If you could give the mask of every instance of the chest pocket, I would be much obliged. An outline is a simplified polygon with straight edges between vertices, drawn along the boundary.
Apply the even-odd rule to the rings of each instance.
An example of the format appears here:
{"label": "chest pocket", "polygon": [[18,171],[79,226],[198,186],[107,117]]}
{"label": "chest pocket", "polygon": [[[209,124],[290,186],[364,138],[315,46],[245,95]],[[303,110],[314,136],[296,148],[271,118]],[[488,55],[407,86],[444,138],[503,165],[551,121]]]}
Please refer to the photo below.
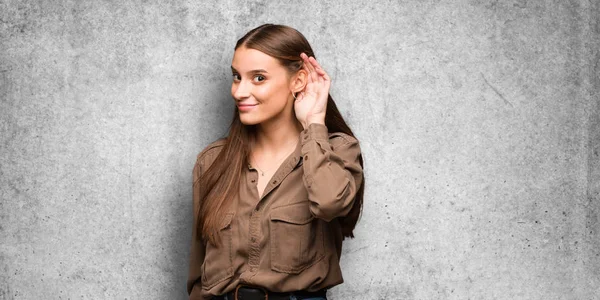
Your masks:
{"label": "chest pocket", "polygon": [[324,257],[324,245],[323,228],[320,220],[314,218],[309,209],[307,200],[302,202],[275,208],[271,211],[270,222],[271,269],[278,272],[293,274],[297,274],[316,263]]}
{"label": "chest pocket", "polygon": [[207,242],[204,261],[201,267],[202,272],[201,276],[202,286],[205,289],[209,289],[221,282],[232,277],[233,275],[232,230],[232,226],[231,226],[234,213],[227,213],[219,231],[221,242],[219,246],[211,245],[213,244]]}

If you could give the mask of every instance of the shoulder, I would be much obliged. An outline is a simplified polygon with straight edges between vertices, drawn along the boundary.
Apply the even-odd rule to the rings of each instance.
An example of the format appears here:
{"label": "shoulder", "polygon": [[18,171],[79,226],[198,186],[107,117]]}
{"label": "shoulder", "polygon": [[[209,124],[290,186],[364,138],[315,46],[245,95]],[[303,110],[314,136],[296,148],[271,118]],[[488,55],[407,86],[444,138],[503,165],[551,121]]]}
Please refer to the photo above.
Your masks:
{"label": "shoulder", "polygon": [[209,144],[197,155],[197,159],[196,163],[204,165],[210,165],[220,152],[226,143],[227,139],[225,138],[221,138],[215,141],[214,141]]}
{"label": "shoulder", "polygon": [[333,147],[338,146],[354,144],[359,144],[359,143],[358,139],[350,135],[343,132],[329,132],[328,134],[330,143]]}
{"label": "shoulder", "polygon": [[320,123],[312,123],[302,131],[301,134],[304,141],[308,140],[311,137],[317,140],[324,141],[327,137],[329,142],[333,147],[351,144],[358,144],[358,140],[353,136],[349,134],[333,129],[332,130],[324,124]]}

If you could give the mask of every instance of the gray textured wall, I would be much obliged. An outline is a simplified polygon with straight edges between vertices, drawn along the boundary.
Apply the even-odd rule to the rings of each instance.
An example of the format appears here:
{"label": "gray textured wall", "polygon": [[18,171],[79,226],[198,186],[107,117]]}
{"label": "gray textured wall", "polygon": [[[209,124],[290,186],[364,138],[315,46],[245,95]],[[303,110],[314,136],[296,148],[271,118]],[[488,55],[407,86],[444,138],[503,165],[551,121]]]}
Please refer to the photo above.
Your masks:
{"label": "gray textured wall", "polygon": [[332,94],[361,142],[366,162],[366,203],[356,239],[347,241],[342,259],[346,283],[330,291],[330,299],[600,299],[600,212],[599,1],[382,1],[333,3],[294,1],[32,1],[0,0],[0,196],[0,299],[184,299],[191,230],[191,173],[196,154],[209,142],[225,134],[233,107],[229,93],[231,56],[235,42],[246,31],[264,22],[289,24],[305,34],[333,79]]}

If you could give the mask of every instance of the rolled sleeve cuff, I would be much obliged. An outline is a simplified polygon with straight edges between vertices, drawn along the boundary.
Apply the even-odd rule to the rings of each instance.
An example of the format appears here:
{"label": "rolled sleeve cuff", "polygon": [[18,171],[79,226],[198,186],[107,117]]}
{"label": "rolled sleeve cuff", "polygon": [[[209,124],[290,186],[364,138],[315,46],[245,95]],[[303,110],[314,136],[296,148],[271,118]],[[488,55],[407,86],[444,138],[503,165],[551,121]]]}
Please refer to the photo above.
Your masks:
{"label": "rolled sleeve cuff", "polygon": [[328,141],[329,139],[328,129],[325,124],[315,123],[311,123],[308,127],[301,132],[302,141],[302,145],[311,140],[322,141]]}

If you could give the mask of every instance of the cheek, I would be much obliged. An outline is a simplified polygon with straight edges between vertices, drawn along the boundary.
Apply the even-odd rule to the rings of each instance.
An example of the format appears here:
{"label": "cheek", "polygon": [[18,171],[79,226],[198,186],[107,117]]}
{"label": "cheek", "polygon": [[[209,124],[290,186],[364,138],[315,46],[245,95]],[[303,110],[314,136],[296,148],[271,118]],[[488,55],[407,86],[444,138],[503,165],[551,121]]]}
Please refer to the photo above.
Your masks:
{"label": "cheek", "polygon": [[255,87],[254,92],[257,97],[259,97],[265,101],[272,102],[285,102],[286,96],[286,85],[276,82],[271,82],[268,84],[266,84]]}
{"label": "cheek", "polygon": [[265,103],[271,102],[272,101],[273,93],[273,89],[267,84],[261,84],[263,85],[258,85],[253,87],[251,92],[254,97],[255,98],[259,101]]}

